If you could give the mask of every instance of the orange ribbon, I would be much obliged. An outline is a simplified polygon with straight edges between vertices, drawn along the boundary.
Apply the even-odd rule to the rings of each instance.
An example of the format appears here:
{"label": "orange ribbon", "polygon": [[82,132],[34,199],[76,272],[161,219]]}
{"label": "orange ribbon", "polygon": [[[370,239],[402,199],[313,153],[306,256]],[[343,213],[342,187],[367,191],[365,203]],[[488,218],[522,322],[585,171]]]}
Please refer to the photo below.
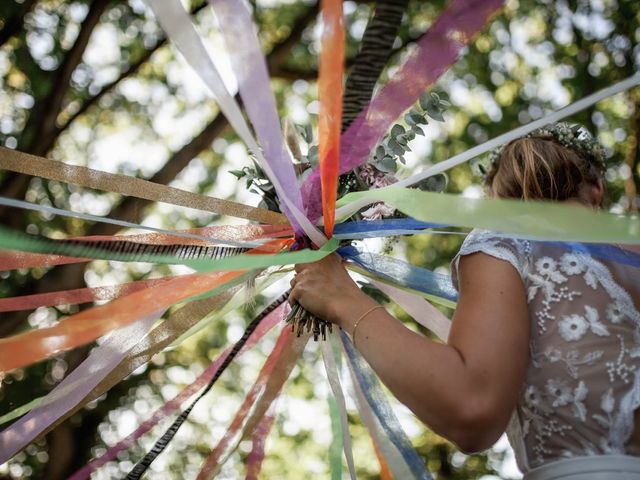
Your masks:
{"label": "orange ribbon", "polygon": [[340,157],[340,137],[342,109],[345,34],[342,10],[342,0],[322,0],[322,20],[323,24],[318,82],[320,103],[319,126],[319,161],[322,192],[322,203],[324,219],[324,228],[326,236],[330,238],[333,233],[338,182]]}
{"label": "orange ribbon", "polygon": [[[67,350],[86,344],[115,329],[120,328],[189,298],[202,294],[224,284],[246,272],[242,270],[229,272],[214,272],[181,276],[115,300],[108,304],[92,308],[71,316],[50,327],[31,330],[11,337],[0,339],[0,371],[7,371],[28,365]],[[276,253],[290,245],[291,239],[275,240],[246,252],[255,254]]]}

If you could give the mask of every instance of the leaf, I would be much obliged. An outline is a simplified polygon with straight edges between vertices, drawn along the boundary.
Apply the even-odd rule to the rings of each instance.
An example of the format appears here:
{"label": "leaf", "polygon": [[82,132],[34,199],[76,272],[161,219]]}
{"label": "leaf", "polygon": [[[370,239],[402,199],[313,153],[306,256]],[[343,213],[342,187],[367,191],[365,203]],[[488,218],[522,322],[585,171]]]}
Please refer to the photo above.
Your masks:
{"label": "leaf", "polygon": [[412,131],[418,135],[425,136],[425,134],[423,130],[420,127],[416,126],[412,128]]}
{"label": "leaf", "polygon": [[440,122],[444,122],[444,118],[438,106],[433,104],[429,104],[426,110],[429,116],[435,120]]}
{"label": "leaf", "polygon": [[427,120],[423,114],[417,111],[412,110],[409,114],[409,115],[415,124],[419,125],[420,124],[428,124]]}
{"label": "leaf", "polygon": [[247,173],[242,170],[229,170],[229,172],[232,176],[233,175],[239,180],[247,174]]}
{"label": "leaf", "polygon": [[419,104],[423,110],[428,110],[428,108],[430,108],[432,103],[432,99],[428,92],[424,92],[420,97],[419,102]]}
{"label": "leaf", "polygon": [[381,171],[387,173],[391,173],[396,171],[397,167],[396,162],[393,157],[386,155],[378,162],[374,165]]}
{"label": "leaf", "polygon": [[393,137],[397,137],[405,133],[405,129],[402,125],[398,124],[395,124],[392,128],[390,134]]}
{"label": "leaf", "polygon": [[592,307],[587,305],[585,308],[586,314],[586,318],[590,326],[591,331],[595,334],[599,336],[606,336],[610,335],[609,331],[605,325],[599,321],[599,317],[598,313],[596,309]]}
{"label": "leaf", "polygon": [[599,414],[595,414],[591,417],[595,420],[604,428],[608,428],[610,423],[608,419],[605,417]]}
{"label": "leaf", "polygon": [[403,156],[399,156],[398,159],[403,165],[406,165],[406,161],[404,157]]}
{"label": "leaf", "polygon": [[602,395],[601,400],[601,408],[604,412],[608,413],[612,413],[614,409],[615,405],[615,400],[613,396],[613,389],[609,388],[606,393]]}
{"label": "leaf", "polygon": [[393,139],[390,139],[387,145],[393,154],[398,155],[403,155],[404,153],[404,148],[397,142]]}
{"label": "leaf", "polygon": [[380,160],[381,160],[383,156],[384,158],[385,152],[386,154],[385,149],[382,145],[378,145],[375,152],[375,157],[376,157]]}
{"label": "leaf", "polygon": [[404,115],[404,120],[412,129],[415,125],[415,122],[412,117],[410,113],[408,113]]}

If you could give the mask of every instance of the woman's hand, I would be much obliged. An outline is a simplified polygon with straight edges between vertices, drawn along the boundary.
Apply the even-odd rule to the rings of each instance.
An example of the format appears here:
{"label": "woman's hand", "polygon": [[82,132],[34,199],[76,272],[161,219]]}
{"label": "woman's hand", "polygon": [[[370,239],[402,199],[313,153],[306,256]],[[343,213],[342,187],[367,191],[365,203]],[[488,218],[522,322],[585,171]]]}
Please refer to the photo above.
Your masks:
{"label": "woman's hand", "polygon": [[343,323],[346,317],[351,317],[351,308],[359,302],[368,302],[372,301],[367,295],[363,293],[351,278],[345,268],[340,258],[335,254],[313,263],[295,265],[296,275],[291,282],[292,289],[289,299],[290,303],[298,302],[309,312],[324,320],[334,323],[344,328]]}

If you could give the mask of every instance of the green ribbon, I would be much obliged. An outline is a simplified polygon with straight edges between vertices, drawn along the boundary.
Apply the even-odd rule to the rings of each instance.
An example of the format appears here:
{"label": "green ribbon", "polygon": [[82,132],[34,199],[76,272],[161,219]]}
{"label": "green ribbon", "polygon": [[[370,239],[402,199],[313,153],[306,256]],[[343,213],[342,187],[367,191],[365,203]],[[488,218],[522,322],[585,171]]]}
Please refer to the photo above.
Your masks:
{"label": "green ribbon", "polygon": [[341,208],[337,211],[339,218],[344,220],[365,206],[377,202],[385,202],[412,218],[423,221],[456,226],[473,227],[512,234],[532,239],[602,243],[640,244],[640,219],[616,215],[573,205],[536,201],[523,201],[508,199],[473,199],[451,194],[440,194],[390,186],[385,188],[361,192],[353,192],[340,199],[338,203]]}
{"label": "green ribbon", "polygon": [[169,256],[145,254],[116,253],[94,247],[57,241],[8,229],[0,225],[0,248],[35,253],[59,255],[126,262],[131,261],[161,264],[182,264],[190,267],[199,272],[249,270],[261,269],[272,266],[314,262],[320,260],[337,249],[340,242],[336,239],[332,239],[318,250],[305,249],[294,252],[284,252],[273,254],[242,254],[230,257],[215,259],[179,259]]}
{"label": "green ribbon", "polygon": [[23,405],[12,410],[4,415],[0,416],[0,425],[7,423],[27,413],[31,410],[37,406],[43,401],[45,397],[43,396],[34,399],[31,401]]}
{"label": "green ribbon", "polygon": [[342,452],[343,448],[342,431],[339,412],[336,400],[333,396],[329,395],[328,400],[331,421],[332,439],[329,448],[331,475],[332,480],[342,480]]}

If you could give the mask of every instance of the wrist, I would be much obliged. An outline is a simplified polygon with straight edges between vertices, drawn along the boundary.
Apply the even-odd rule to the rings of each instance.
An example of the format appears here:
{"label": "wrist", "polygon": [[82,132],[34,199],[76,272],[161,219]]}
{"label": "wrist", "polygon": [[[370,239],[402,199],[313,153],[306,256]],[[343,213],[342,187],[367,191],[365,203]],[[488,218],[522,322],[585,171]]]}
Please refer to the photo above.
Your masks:
{"label": "wrist", "polygon": [[333,323],[334,323],[351,335],[356,321],[360,316],[368,310],[378,305],[378,303],[370,297],[359,290],[353,294],[342,296],[340,301],[335,304],[337,308],[334,317]]}

